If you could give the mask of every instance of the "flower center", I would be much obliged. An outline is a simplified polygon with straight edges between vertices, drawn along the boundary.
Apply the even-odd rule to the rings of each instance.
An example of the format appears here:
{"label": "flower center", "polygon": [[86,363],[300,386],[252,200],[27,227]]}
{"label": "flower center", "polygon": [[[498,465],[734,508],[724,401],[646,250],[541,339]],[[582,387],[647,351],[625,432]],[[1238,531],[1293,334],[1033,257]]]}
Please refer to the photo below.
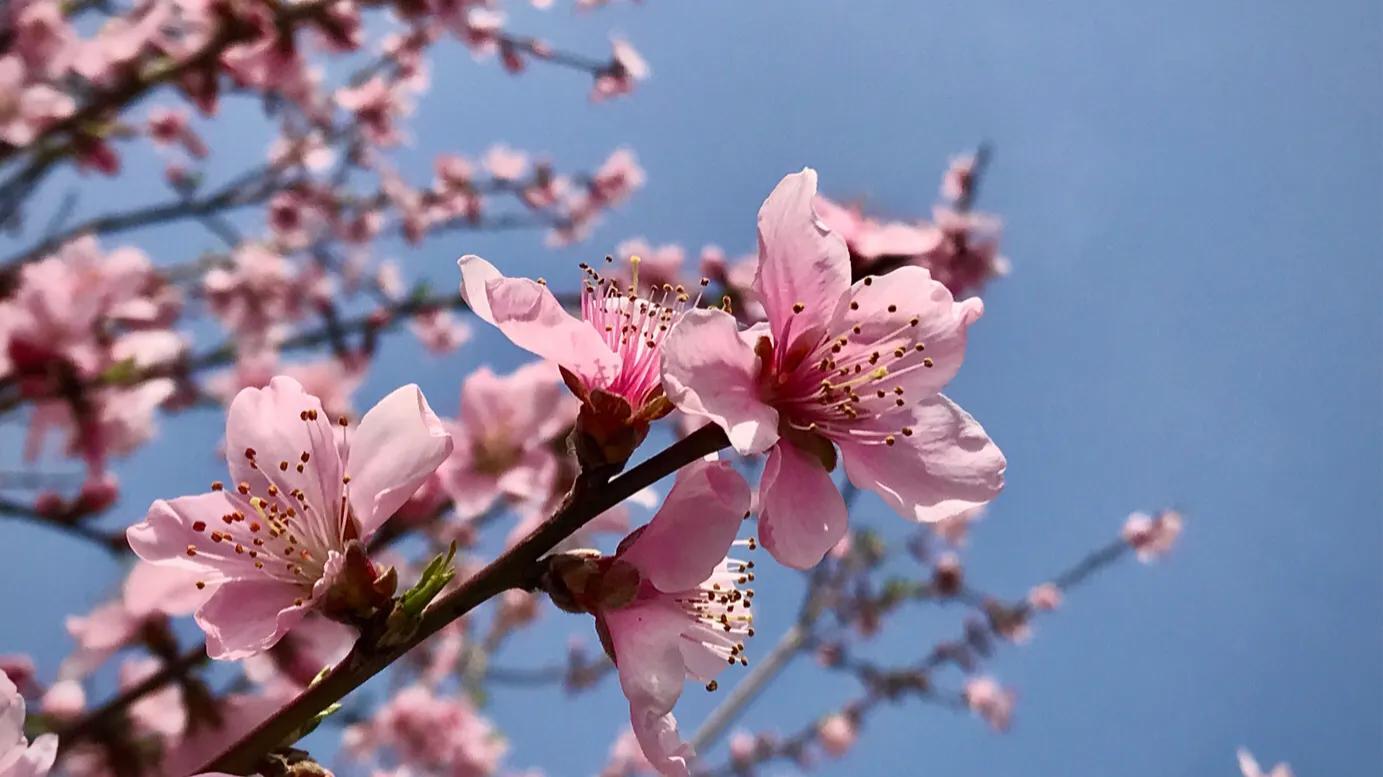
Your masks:
{"label": "flower center", "polygon": [[[272,579],[303,586],[309,592],[316,581],[322,578],[330,552],[343,550],[345,541],[360,534],[348,505],[349,475],[342,475],[336,487],[325,493],[327,472],[320,470],[309,451],[301,451],[295,461],[284,460],[263,466],[254,448],[246,448],[242,454],[251,468],[264,474],[264,482],[256,486],[244,480],[236,485],[228,500],[237,508],[219,517],[219,521],[195,520],[190,528],[207,539],[203,542],[186,546],[186,555],[241,560]],[[331,450],[324,445],[336,446],[334,439],[315,439],[332,436],[330,429],[318,424],[319,410],[309,409],[299,413],[316,450]],[[212,491],[225,491],[225,485],[219,481],[211,483]]]}
{"label": "flower center", "polygon": [[[898,303],[882,305],[887,314],[873,321],[858,313],[862,307],[859,297],[870,292],[856,286],[846,304],[850,313],[833,317],[830,331],[822,327],[820,334],[808,330],[793,338],[792,333],[805,307],[801,302],[795,305],[780,341],[773,344],[763,337],[756,348],[765,368],[759,379],[763,397],[783,412],[792,428],[859,443],[895,445],[897,433],[909,437],[914,431],[904,424],[890,429],[889,416],[905,408],[911,400],[901,379],[910,372],[934,368],[934,360],[925,354],[926,345],[918,336],[921,316],[900,317]],[[872,278],[866,277],[862,287],[872,286]],[[882,307],[871,301],[871,309]]]}
{"label": "flower center", "polygon": [[[593,326],[603,338],[610,350],[621,358],[621,371],[612,384],[597,387],[623,397],[635,411],[642,407],[661,385],[660,371],[661,347],[672,326],[686,310],[700,303],[700,292],[693,300],[682,285],[663,284],[650,287],[644,293],[639,290],[638,275],[640,257],[633,255],[630,259],[630,281],[628,289],[621,290],[619,281],[601,274],[585,262],[580,265],[585,276],[581,297],[582,318]],[[702,288],[709,284],[709,279],[701,279]]]}

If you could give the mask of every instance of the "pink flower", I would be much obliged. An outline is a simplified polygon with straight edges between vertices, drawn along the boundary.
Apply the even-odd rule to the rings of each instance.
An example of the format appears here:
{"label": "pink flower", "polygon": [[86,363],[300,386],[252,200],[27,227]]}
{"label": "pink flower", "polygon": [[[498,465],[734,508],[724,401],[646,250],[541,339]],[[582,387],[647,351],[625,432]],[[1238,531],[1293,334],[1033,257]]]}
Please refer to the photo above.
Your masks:
{"label": "pink flower", "polygon": [[198,158],[205,157],[208,152],[207,147],[189,125],[187,112],[180,108],[157,107],[151,111],[148,120],[148,131],[151,138],[159,145],[170,146],[175,144],[180,145],[191,155]]}
{"label": "pink flower", "polygon": [[991,215],[970,211],[962,212],[938,206],[934,211],[934,221],[941,238],[935,246],[917,259],[917,263],[929,269],[933,278],[947,286],[956,296],[961,297],[978,292],[989,280],[1007,275],[1010,270],[1009,261],[998,253],[1002,228],[999,220]]}
{"label": "pink flower", "polygon": [[1047,582],[1034,587],[1030,591],[1027,598],[1028,605],[1037,611],[1054,611],[1060,606],[1063,599],[1061,589],[1053,583]]}
{"label": "pink flower", "polygon": [[1172,510],[1165,510],[1154,516],[1149,516],[1143,513],[1135,512],[1129,516],[1123,529],[1122,536],[1129,546],[1135,550],[1140,561],[1149,563],[1169,553],[1182,530],[1182,519],[1179,512]]}
{"label": "pink flower", "polygon": [[455,443],[452,453],[439,470],[442,485],[454,501],[456,511],[465,519],[485,513],[500,498],[541,498],[551,491],[557,475],[558,464],[553,443],[575,421],[577,406],[564,391],[548,363],[532,363],[501,377],[485,366],[471,373],[462,384],[459,419],[446,425]]}
{"label": "pink flower", "polygon": [[953,202],[969,199],[974,186],[976,158],[974,154],[964,154],[952,157],[944,174],[940,191],[943,198]]}
{"label": "pink flower", "polygon": [[831,231],[840,234],[853,258],[860,260],[872,260],[885,256],[911,257],[933,250],[941,240],[940,231],[928,225],[915,225],[897,221],[881,222],[864,216],[857,208],[841,206],[818,194],[814,204],[819,217]]}
{"label": "pink flower", "polygon": [[799,568],[813,567],[843,536],[848,522],[845,504],[830,476],[839,453],[852,484],[876,492],[902,516],[924,522],[938,522],[993,499],[1003,486],[1004,457],[975,420],[939,392],[961,366],[967,329],[983,312],[979,300],[958,302],[922,268],[908,267],[850,284],[850,257],[842,240],[823,226],[815,214],[816,173],[809,169],[783,179],[759,212],[759,264],[754,286],[769,322],[741,333],[733,316],[718,310],[692,310],[672,331],[663,347],[663,382],[669,398],[683,412],[719,423],[740,454],[769,452],[759,490],[759,530],[763,543],[780,562]]}
{"label": "pink flower", "polygon": [[43,128],[72,114],[75,108],[75,102],[70,96],[48,85],[26,83],[27,77],[25,66],[19,58],[14,56],[0,57],[0,140],[14,146],[23,146],[32,142]]}
{"label": "pink flower", "polygon": [[838,758],[846,754],[854,744],[857,738],[857,732],[855,724],[845,715],[840,713],[835,713],[830,715],[818,725],[817,737],[824,750],[833,757]]}
{"label": "pink flower", "polygon": [[8,676],[0,673],[0,777],[45,777],[55,762],[58,743],[57,735],[50,734],[41,735],[31,743],[24,736],[24,726],[26,707],[23,697]]}
{"label": "pink flower", "polygon": [[324,220],[309,192],[299,189],[290,189],[278,193],[269,201],[267,218],[268,224],[277,242],[285,248],[292,250],[300,249],[308,245]]}
{"label": "pink flower", "polygon": [[410,329],[428,351],[435,355],[446,355],[454,351],[471,338],[470,327],[447,310],[441,308],[422,312],[415,316],[410,324]]}
{"label": "pink flower", "polygon": [[632,726],[643,752],[663,775],[687,775],[692,749],[680,739],[672,711],[688,676],[714,688],[714,679],[728,664],[745,663],[743,639],[753,634],[750,594],[736,587],[752,579],[748,564],[725,558],[750,507],[749,487],[728,462],[701,460],[681,470],[671,491],[652,521],[624,538],[614,556],[580,560],[557,574],[569,599],[554,600],[567,609],[594,613],[602,644],[617,666],[622,689],[630,704]]}
{"label": "pink flower", "polygon": [[991,677],[981,676],[967,679],[963,693],[964,699],[973,712],[984,720],[997,731],[1005,731],[1010,725],[1016,698],[1012,691],[1005,689]]}
{"label": "pink flower", "polygon": [[584,435],[578,443],[578,454],[621,463],[644,438],[650,422],[672,410],[663,393],[660,371],[662,346],[673,324],[679,319],[690,299],[681,287],[652,289],[648,297],[640,297],[636,265],[632,285],[626,290],[583,264],[586,277],[582,290],[580,319],[569,314],[545,284],[524,278],[508,278],[483,259],[469,254],[458,261],[462,275],[461,294],[479,318],[497,326],[516,345],[560,365],[564,379],[583,404],[577,425]]}
{"label": "pink flower", "polygon": [[597,74],[591,95],[592,99],[598,101],[631,93],[636,82],[644,80],[650,75],[650,69],[646,61],[628,41],[617,38],[612,41],[612,57],[610,63]]}
{"label": "pink flower", "polygon": [[634,191],[642,187],[646,180],[646,175],[632,151],[621,148],[612,153],[594,174],[589,186],[592,198],[601,205],[611,205],[621,203]]}
{"label": "pink flower", "polygon": [[261,245],[246,243],[234,250],[230,267],[217,267],[207,273],[203,281],[203,289],[211,312],[230,330],[257,338],[263,337],[278,327],[298,319],[311,309],[311,303],[319,294],[319,278],[310,272],[298,270],[287,258]]}
{"label": "pink flower", "polygon": [[343,736],[346,749],[360,759],[380,749],[387,750],[397,761],[432,773],[445,774],[451,777],[486,777],[496,772],[508,746],[489,720],[479,714],[466,698],[442,698],[424,686],[414,685],[403,689],[378,710],[369,722],[352,726]]}
{"label": "pink flower", "polygon": [[496,144],[488,149],[482,160],[482,164],[491,176],[502,181],[512,182],[520,180],[527,175],[529,168],[529,160],[528,155],[503,144]]}
{"label": "pink flower", "polygon": [[358,86],[345,88],[337,91],[335,100],[343,109],[353,112],[370,142],[380,146],[390,146],[398,144],[401,139],[394,122],[397,117],[409,115],[411,106],[399,84],[391,84],[379,75]]}
{"label": "pink flower", "polygon": [[232,485],[228,490],[215,483],[211,492],[153,503],[145,520],[125,532],[130,546],[144,560],[201,572],[204,582],[220,585],[195,616],[208,637],[208,653],[218,659],[240,659],[269,649],[311,609],[342,618],[393,594],[377,577],[361,546],[408,498],[451,452],[452,443],[416,386],[404,386],[380,401],[341,442],[318,401],[291,378],[277,377],[266,389],[244,389],[229,406],[226,437]]}
{"label": "pink flower", "polygon": [[656,770],[644,754],[633,731],[625,729],[611,746],[606,764],[602,769],[598,777],[636,777],[636,775],[653,774]]}
{"label": "pink flower", "polygon": [[1236,754],[1243,777],[1293,777],[1293,773],[1289,765],[1285,763],[1279,763],[1269,772],[1264,772],[1252,754],[1245,748],[1240,747]]}
{"label": "pink flower", "polygon": [[[170,738],[181,736],[188,724],[188,713],[184,702],[181,686],[170,683],[154,693],[147,695],[131,705],[129,712],[131,721],[139,731],[155,734],[161,737]],[[160,661],[151,656],[123,661],[119,673],[120,688],[124,690],[136,685],[156,673],[162,666]]]}

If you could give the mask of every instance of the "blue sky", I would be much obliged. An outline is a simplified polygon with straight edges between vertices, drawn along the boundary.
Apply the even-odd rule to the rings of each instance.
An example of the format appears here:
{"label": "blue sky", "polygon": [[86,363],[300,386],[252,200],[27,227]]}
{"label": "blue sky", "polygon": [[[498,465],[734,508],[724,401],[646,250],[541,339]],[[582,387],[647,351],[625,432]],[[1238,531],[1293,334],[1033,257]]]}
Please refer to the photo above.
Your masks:
{"label": "blue sky", "polygon": [[[540,270],[557,286],[563,269],[632,237],[749,249],[757,205],[781,175],[809,164],[820,169],[823,189],[899,216],[926,212],[947,156],[987,139],[997,148],[980,204],[1003,215],[1013,276],[992,286],[963,371],[949,393],[980,419],[1009,456],[1008,488],[976,532],[967,557],[972,578],[996,594],[1018,595],[1115,533],[1128,511],[1175,504],[1189,515],[1183,543],[1165,564],[1125,564],[1075,593],[1027,646],[1006,650],[992,669],[1021,694],[1014,730],[997,736],[967,717],[915,703],[885,710],[865,731],[855,754],[819,774],[1090,775],[1234,774],[1233,749],[1246,744],[1265,761],[1290,760],[1301,775],[1347,774],[1383,759],[1383,492],[1383,313],[1379,265],[1383,206],[1383,12],[1377,3],[1167,2],[1160,4],[706,1],[619,6],[594,14],[518,12],[513,24],[583,51],[603,52],[608,28],[630,36],[655,70],[633,99],[591,106],[580,75],[540,68],[516,80],[452,47],[440,56],[403,163],[420,176],[438,149],[477,153],[496,140],[550,153],[562,166],[591,166],[618,144],[631,144],[650,173],[648,186],[580,248],[548,253],[535,235],[451,236],[396,253],[409,272],[453,284],[455,256],[473,251],[515,270]],[[65,643],[60,614],[94,604],[119,571],[103,557],[42,531],[0,522],[0,587],[37,593],[0,600],[0,650],[54,655]],[[624,712],[610,682],[594,694],[560,702],[530,691],[497,693],[489,711],[513,742],[509,763],[569,776],[595,773]],[[208,452],[220,433],[217,413],[191,416],[121,470],[127,495],[111,525],[136,521],[151,498],[197,491],[221,471]],[[475,365],[515,366],[522,356],[488,332],[452,360],[423,360],[406,344],[360,393],[365,407],[401,378],[419,381],[440,412],[453,413],[458,380]],[[800,661],[752,710],[748,721],[790,730],[854,691]],[[507,665],[543,664],[590,624],[554,613],[504,658]],[[960,614],[948,610],[904,622],[880,649],[904,657],[954,633]],[[223,173],[261,153],[263,133],[237,118],[210,134]],[[798,583],[786,574],[761,580],[763,634],[773,638],[790,618]],[[212,239],[174,228],[139,236],[154,256],[176,262]],[[89,214],[114,201],[113,185],[82,180],[82,210]],[[690,688],[681,717],[693,726],[716,699]],[[889,527],[892,516],[872,496],[860,500],[862,520]],[[156,196],[156,179],[122,180],[121,197]]]}

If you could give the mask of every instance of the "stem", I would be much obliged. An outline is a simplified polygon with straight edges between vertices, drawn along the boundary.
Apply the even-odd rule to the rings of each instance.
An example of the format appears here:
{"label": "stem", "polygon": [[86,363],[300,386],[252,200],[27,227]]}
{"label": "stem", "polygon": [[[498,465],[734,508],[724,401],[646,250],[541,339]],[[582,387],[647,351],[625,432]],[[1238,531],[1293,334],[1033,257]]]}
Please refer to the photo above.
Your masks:
{"label": "stem", "polygon": [[592,519],[637,492],[695,460],[730,444],[719,426],[707,425],[613,480],[595,484],[579,478],[561,508],[525,538],[429,607],[424,613],[416,632],[401,645],[389,647],[364,637],[335,669],[198,771],[250,773],[267,753],[292,743],[305,724],[331,704],[337,702],[434,633],[506,589],[532,585],[538,559]]}
{"label": "stem", "polygon": [[100,707],[56,732],[63,747],[61,753],[70,753],[72,744],[105,732],[111,723],[119,718],[129,706],[150,693],[160,688],[209,660],[204,645],[200,644],[189,649],[139,683],[123,691]]}

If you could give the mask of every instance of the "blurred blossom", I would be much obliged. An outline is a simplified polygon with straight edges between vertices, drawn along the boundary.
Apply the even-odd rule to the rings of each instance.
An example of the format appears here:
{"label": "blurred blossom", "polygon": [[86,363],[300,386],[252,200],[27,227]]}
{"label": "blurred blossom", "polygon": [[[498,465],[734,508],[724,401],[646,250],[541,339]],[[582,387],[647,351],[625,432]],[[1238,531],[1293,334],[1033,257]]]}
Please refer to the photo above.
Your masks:
{"label": "blurred blossom", "polygon": [[1243,777],[1293,777],[1293,773],[1289,765],[1285,763],[1279,763],[1268,772],[1263,771],[1254,757],[1247,749],[1240,747],[1236,754]]}
{"label": "blurred blossom", "polygon": [[1182,530],[1182,518],[1179,512],[1171,510],[1165,510],[1153,516],[1138,512],[1131,514],[1124,525],[1122,536],[1129,546],[1135,550],[1140,561],[1149,563],[1168,554],[1174,545]]}
{"label": "blurred blossom", "polygon": [[966,702],[972,711],[987,722],[991,727],[998,731],[1006,731],[1010,725],[1016,698],[1012,691],[1004,688],[993,678],[984,676],[970,678],[966,682],[963,694]]}
{"label": "blurred blossom", "polygon": [[855,724],[843,713],[833,713],[825,718],[818,726],[817,738],[823,748],[830,756],[838,758],[846,754],[853,746],[857,738],[857,732]]}
{"label": "blurred blossom", "polygon": [[509,746],[489,720],[478,713],[466,699],[437,696],[427,687],[413,685],[399,691],[377,710],[368,722],[349,727],[343,736],[345,749],[355,758],[369,761],[382,760],[386,755],[413,767],[454,777],[486,777],[496,772]]}

